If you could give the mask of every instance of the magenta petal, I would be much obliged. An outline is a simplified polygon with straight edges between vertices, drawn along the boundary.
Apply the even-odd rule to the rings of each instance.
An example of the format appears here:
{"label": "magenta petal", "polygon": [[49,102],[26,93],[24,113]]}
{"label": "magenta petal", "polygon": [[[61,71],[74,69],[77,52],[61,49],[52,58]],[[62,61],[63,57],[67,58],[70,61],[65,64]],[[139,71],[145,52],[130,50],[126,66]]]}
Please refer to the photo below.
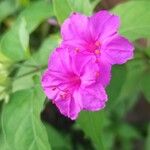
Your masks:
{"label": "magenta petal", "polygon": [[41,80],[43,89],[44,89],[45,94],[46,94],[49,99],[56,99],[57,95],[59,94],[59,90],[57,89],[53,90],[54,88],[53,84],[54,85],[60,84],[59,83],[59,81],[57,80],[53,80],[52,76],[51,76],[49,71],[47,70],[46,70],[43,75]]}
{"label": "magenta petal", "polygon": [[[75,53],[77,54],[72,54],[73,56],[72,55],[72,60],[73,60],[70,64],[73,70],[76,74],[80,74],[80,76],[84,74],[86,70],[86,68],[92,65],[93,65],[92,68],[94,65],[94,69],[96,65],[97,66],[95,63],[92,62],[95,60],[94,56],[84,55],[81,53]],[[91,67],[87,73],[91,73],[92,72]]]}
{"label": "magenta petal", "polygon": [[[55,69],[58,73],[58,71],[61,72],[67,72],[70,68],[70,60],[71,62],[69,52],[67,48],[56,48],[56,49],[53,53],[49,59],[48,66],[49,69],[54,71]],[[59,71],[58,69],[59,67]]]}
{"label": "magenta petal", "polygon": [[99,73],[99,68],[98,64],[92,61],[89,61],[84,68],[82,73],[81,80],[82,80],[81,85],[83,87],[85,87],[97,82],[98,81],[100,72]]}
{"label": "magenta petal", "polygon": [[88,25],[89,22],[88,17],[83,15],[79,13],[74,13],[67,19],[66,19],[61,28],[61,33],[63,40],[73,40],[71,39],[86,37],[87,33]]}
{"label": "magenta petal", "polygon": [[60,99],[54,102],[58,109],[61,113],[62,114],[65,116],[70,117],[70,103],[71,99],[64,99],[66,100],[62,99]]}
{"label": "magenta petal", "polygon": [[102,42],[107,38],[116,33],[120,25],[120,21],[119,17],[112,14],[107,11],[103,10],[104,11],[99,11],[99,12],[90,17],[90,24],[92,27],[92,28],[90,27],[92,31],[91,32],[93,36],[94,37],[98,38],[100,41],[101,42]]}
{"label": "magenta petal", "polygon": [[105,62],[101,60],[98,64],[99,64],[99,69],[100,75],[99,82],[105,87],[110,83],[111,77],[111,66],[112,68],[111,64],[110,64],[107,62]]}
{"label": "magenta petal", "polygon": [[107,59],[108,62],[112,64],[122,64],[129,60],[133,58],[133,53],[134,47],[126,38],[116,35],[118,36],[116,36],[109,40],[103,45],[102,49],[102,53],[103,59]]}
{"label": "magenta petal", "polygon": [[92,85],[85,89],[80,89],[80,93],[82,98],[82,102],[83,108],[84,110],[97,111],[105,107],[105,104],[107,100],[107,95],[103,87],[104,86],[102,86],[98,84],[94,84],[96,85]]}
{"label": "magenta petal", "polygon": [[82,108],[81,98],[77,91],[75,91],[72,98],[71,97],[67,99],[63,100],[64,99],[60,99],[56,101],[55,102],[55,103],[61,113],[66,116],[72,119],[73,120],[75,120],[78,116],[78,115]]}

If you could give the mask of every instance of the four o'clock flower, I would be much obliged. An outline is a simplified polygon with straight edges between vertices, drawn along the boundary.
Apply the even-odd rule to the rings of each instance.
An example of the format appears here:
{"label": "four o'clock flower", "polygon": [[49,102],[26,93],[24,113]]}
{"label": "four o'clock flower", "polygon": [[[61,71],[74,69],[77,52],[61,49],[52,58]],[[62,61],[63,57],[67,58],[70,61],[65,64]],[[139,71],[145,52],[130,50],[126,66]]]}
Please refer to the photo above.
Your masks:
{"label": "four o'clock flower", "polygon": [[61,28],[61,33],[63,41],[62,40],[62,45],[69,46],[73,47],[75,51],[76,51],[80,52],[84,54],[95,55],[97,59],[97,62],[101,61],[106,62],[110,64],[120,64],[125,63],[125,62],[133,57],[133,50],[134,48],[132,44],[125,38],[119,35],[118,30],[120,25],[120,21],[119,17],[109,13],[108,11],[102,10],[104,11],[99,11],[99,12],[90,17],[75,12],[67,19],[66,19]]}
{"label": "four o'clock flower", "polygon": [[85,110],[96,111],[104,108],[105,104],[107,100],[107,95],[105,91],[105,87],[109,84],[110,78],[110,74],[112,65],[125,63],[125,62],[133,57],[133,52],[134,48],[132,44],[125,38],[119,35],[118,31],[120,24],[119,17],[109,13],[108,11],[101,11],[90,17],[83,15],[79,13],[74,13],[67,19],[66,19],[61,28],[62,42],[60,47],[55,50],[49,59],[48,66],[42,77],[42,86],[46,95],[57,107],[62,114],[72,119],[76,119],[78,115],[81,110]]}
{"label": "four o'clock flower", "polygon": [[105,78],[105,73],[99,71],[101,70],[105,70],[105,66],[102,65],[100,69],[99,65],[93,61],[95,60],[91,57],[87,56],[83,56],[83,55],[79,53],[74,53],[76,54],[69,53],[70,49],[71,48],[57,48],[50,58],[48,65],[48,68],[43,75],[42,80],[42,86],[48,98],[52,100],[53,102],[58,108],[62,114],[72,119],[76,119],[78,115],[78,113],[82,110],[87,110],[96,111],[102,109],[105,105],[106,100],[107,102],[107,96],[104,87],[102,83],[106,81],[107,82]]}

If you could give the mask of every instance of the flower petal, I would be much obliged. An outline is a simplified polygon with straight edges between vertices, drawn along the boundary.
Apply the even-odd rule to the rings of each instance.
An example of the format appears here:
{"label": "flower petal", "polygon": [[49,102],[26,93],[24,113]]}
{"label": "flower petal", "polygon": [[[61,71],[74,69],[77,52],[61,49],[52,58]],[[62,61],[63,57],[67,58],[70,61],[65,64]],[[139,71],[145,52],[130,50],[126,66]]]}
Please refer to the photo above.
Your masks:
{"label": "flower petal", "polygon": [[82,103],[83,107],[84,110],[97,111],[104,108],[105,106],[105,104],[107,100],[107,95],[102,85],[98,84],[93,84],[95,85],[92,85],[84,89],[80,89],[80,92],[79,90],[82,99]]}
{"label": "flower petal", "polygon": [[55,86],[52,85],[57,85],[58,83],[58,81],[54,80],[53,79],[48,70],[46,70],[42,76],[41,82],[42,84],[43,89],[46,95],[49,99],[55,99],[57,96],[59,92],[60,91],[56,88],[55,90]]}
{"label": "flower petal", "polygon": [[92,26],[91,30],[92,36],[97,38],[102,42],[109,37],[115,34],[117,31],[120,25],[120,22],[119,17],[109,13],[108,11],[104,10],[103,11],[99,11],[99,12],[90,17],[90,26]]}
{"label": "flower petal", "polygon": [[131,59],[133,58],[133,54],[134,46],[125,38],[118,35],[116,36],[115,36],[109,40],[103,45],[102,50],[102,59],[106,59],[109,63],[114,64],[122,64],[126,62],[126,61]]}
{"label": "flower petal", "polygon": [[71,18],[66,19],[63,24],[61,28],[61,33],[63,40],[70,40],[78,38],[79,39],[85,37],[87,37],[88,24],[89,22],[88,17],[79,13],[75,13],[77,12],[73,13],[70,17]]}
{"label": "flower petal", "polygon": [[73,97],[69,97],[69,98],[64,100],[62,99],[56,100],[55,103],[61,113],[66,116],[72,119],[73,120],[75,120],[78,116],[78,115],[82,108],[81,100],[80,96],[77,91],[74,91]]}
{"label": "flower petal", "polygon": [[90,72],[91,68],[89,68],[89,66],[94,65],[98,66],[94,63],[91,62],[94,62],[95,58],[94,55],[84,55],[81,53],[76,53],[74,54],[73,54],[72,58],[72,62],[70,64],[74,72],[80,76],[83,75],[86,70],[84,70],[88,67]]}
{"label": "flower petal", "polygon": [[111,66],[108,62],[104,62],[104,60],[102,60],[98,63],[99,65],[99,70],[100,74],[99,81],[105,88],[110,82],[111,78]]}
{"label": "flower petal", "polygon": [[63,114],[65,116],[70,117],[70,103],[71,99],[69,99],[65,100],[67,99],[63,100],[65,99],[60,99],[54,102],[61,114]]}
{"label": "flower petal", "polygon": [[83,69],[82,68],[81,79],[81,86],[84,87],[88,86],[98,81],[99,77],[99,72],[100,74],[99,69],[99,65],[93,61],[93,59],[90,60],[92,61],[87,62]]}
{"label": "flower petal", "polygon": [[[49,69],[55,71],[59,72],[58,71],[62,73],[62,72],[65,73],[69,70],[70,70],[70,65],[69,67],[70,63],[70,56],[67,48],[56,48],[56,49],[53,53],[49,59],[48,66]],[[59,71],[58,69],[59,67]]]}

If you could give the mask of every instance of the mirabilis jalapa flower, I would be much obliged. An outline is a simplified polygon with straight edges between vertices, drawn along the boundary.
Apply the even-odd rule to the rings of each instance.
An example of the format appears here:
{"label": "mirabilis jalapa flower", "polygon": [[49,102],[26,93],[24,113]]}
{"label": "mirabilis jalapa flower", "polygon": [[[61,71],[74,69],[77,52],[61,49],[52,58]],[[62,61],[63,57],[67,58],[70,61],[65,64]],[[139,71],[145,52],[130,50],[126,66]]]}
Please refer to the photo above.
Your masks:
{"label": "mirabilis jalapa flower", "polygon": [[[105,76],[105,72],[102,71],[103,70],[105,69],[103,65],[99,67],[99,65],[95,62],[93,58],[88,56],[83,56],[82,54],[78,53],[75,54],[69,53],[70,49],[68,48],[57,48],[49,59],[48,68],[43,75],[42,80],[42,85],[45,92],[48,98],[52,100],[58,108],[62,114],[71,118],[72,119],[76,119],[80,110],[85,109],[83,110],[88,110],[95,111],[104,108],[107,97],[104,87],[101,83],[106,82]],[[98,76],[102,76],[101,78]],[[100,72],[101,69],[101,73]]]}
{"label": "mirabilis jalapa flower", "polygon": [[85,54],[94,55],[97,57],[97,62],[102,61],[107,62],[111,64],[120,64],[125,63],[125,62],[133,57],[133,51],[134,47],[133,46],[127,39],[123,37],[118,34],[118,30],[120,25],[120,21],[119,17],[109,13],[108,11],[104,10],[98,12],[92,16],[88,17],[79,13],[74,13],[67,19],[66,19],[61,28],[61,32],[62,38],[63,40],[62,45],[74,47],[73,48],[77,51]]}
{"label": "mirabilis jalapa flower", "polygon": [[88,17],[78,13],[73,13],[64,23],[61,28],[62,40],[61,46],[54,51],[49,59],[48,66],[42,77],[42,86],[46,95],[58,108],[61,113],[66,116],[74,120],[78,117],[78,113],[83,110],[97,111],[105,107],[105,104],[107,100],[107,95],[105,91],[105,88],[108,84],[110,80],[110,76],[111,66],[114,64],[121,64],[125,62],[133,57],[133,51],[134,47],[128,40],[118,34],[119,22],[120,22],[118,17],[113,15],[106,11],[100,11],[92,16]]}

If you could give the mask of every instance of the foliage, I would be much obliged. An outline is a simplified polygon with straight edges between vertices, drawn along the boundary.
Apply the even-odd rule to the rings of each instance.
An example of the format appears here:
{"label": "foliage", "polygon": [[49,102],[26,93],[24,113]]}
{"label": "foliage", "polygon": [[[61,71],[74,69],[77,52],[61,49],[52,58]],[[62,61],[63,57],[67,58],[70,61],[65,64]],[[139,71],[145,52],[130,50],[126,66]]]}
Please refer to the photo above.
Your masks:
{"label": "foliage", "polygon": [[[0,3],[0,87],[0,149],[5,150],[53,150],[88,149],[80,140],[79,136],[74,135],[79,132],[84,133],[82,140],[89,141],[91,147],[90,150],[106,150],[113,149],[132,150],[134,146],[134,141],[145,141],[143,147],[150,150],[150,127],[147,119],[141,126],[130,123],[125,119],[128,113],[136,104],[140,100],[139,96],[143,95],[149,104],[150,100],[150,40],[150,2],[146,0],[134,1],[129,1],[115,6],[111,11],[121,17],[121,24],[120,33],[134,42],[135,46],[135,55],[133,60],[129,61],[126,65],[116,66],[112,71],[112,79],[110,84],[107,89],[109,99],[106,107],[103,111],[95,112],[82,112],[76,122],[69,121],[73,124],[66,134],[63,129],[59,129],[55,126],[58,122],[54,119],[55,123],[49,122],[45,123],[46,119],[41,119],[41,113],[46,110],[47,102],[40,86],[40,80],[41,74],[47,65],[48,58],[53,49],[58,45],[61,39],[59,35],[60,27],[64,20],[68,17],[71,12],[78,11],[90,16],[97,5],[102,5],[99,0],[46,0],[2,0]],[[137,39],[142,39],[148,43],[147,45],[140,45]],[[74,136],[79,138],[75,144]],[[65,119],[62,119],[65,125]],[[52,112],[52,117],[54,117]]]}

